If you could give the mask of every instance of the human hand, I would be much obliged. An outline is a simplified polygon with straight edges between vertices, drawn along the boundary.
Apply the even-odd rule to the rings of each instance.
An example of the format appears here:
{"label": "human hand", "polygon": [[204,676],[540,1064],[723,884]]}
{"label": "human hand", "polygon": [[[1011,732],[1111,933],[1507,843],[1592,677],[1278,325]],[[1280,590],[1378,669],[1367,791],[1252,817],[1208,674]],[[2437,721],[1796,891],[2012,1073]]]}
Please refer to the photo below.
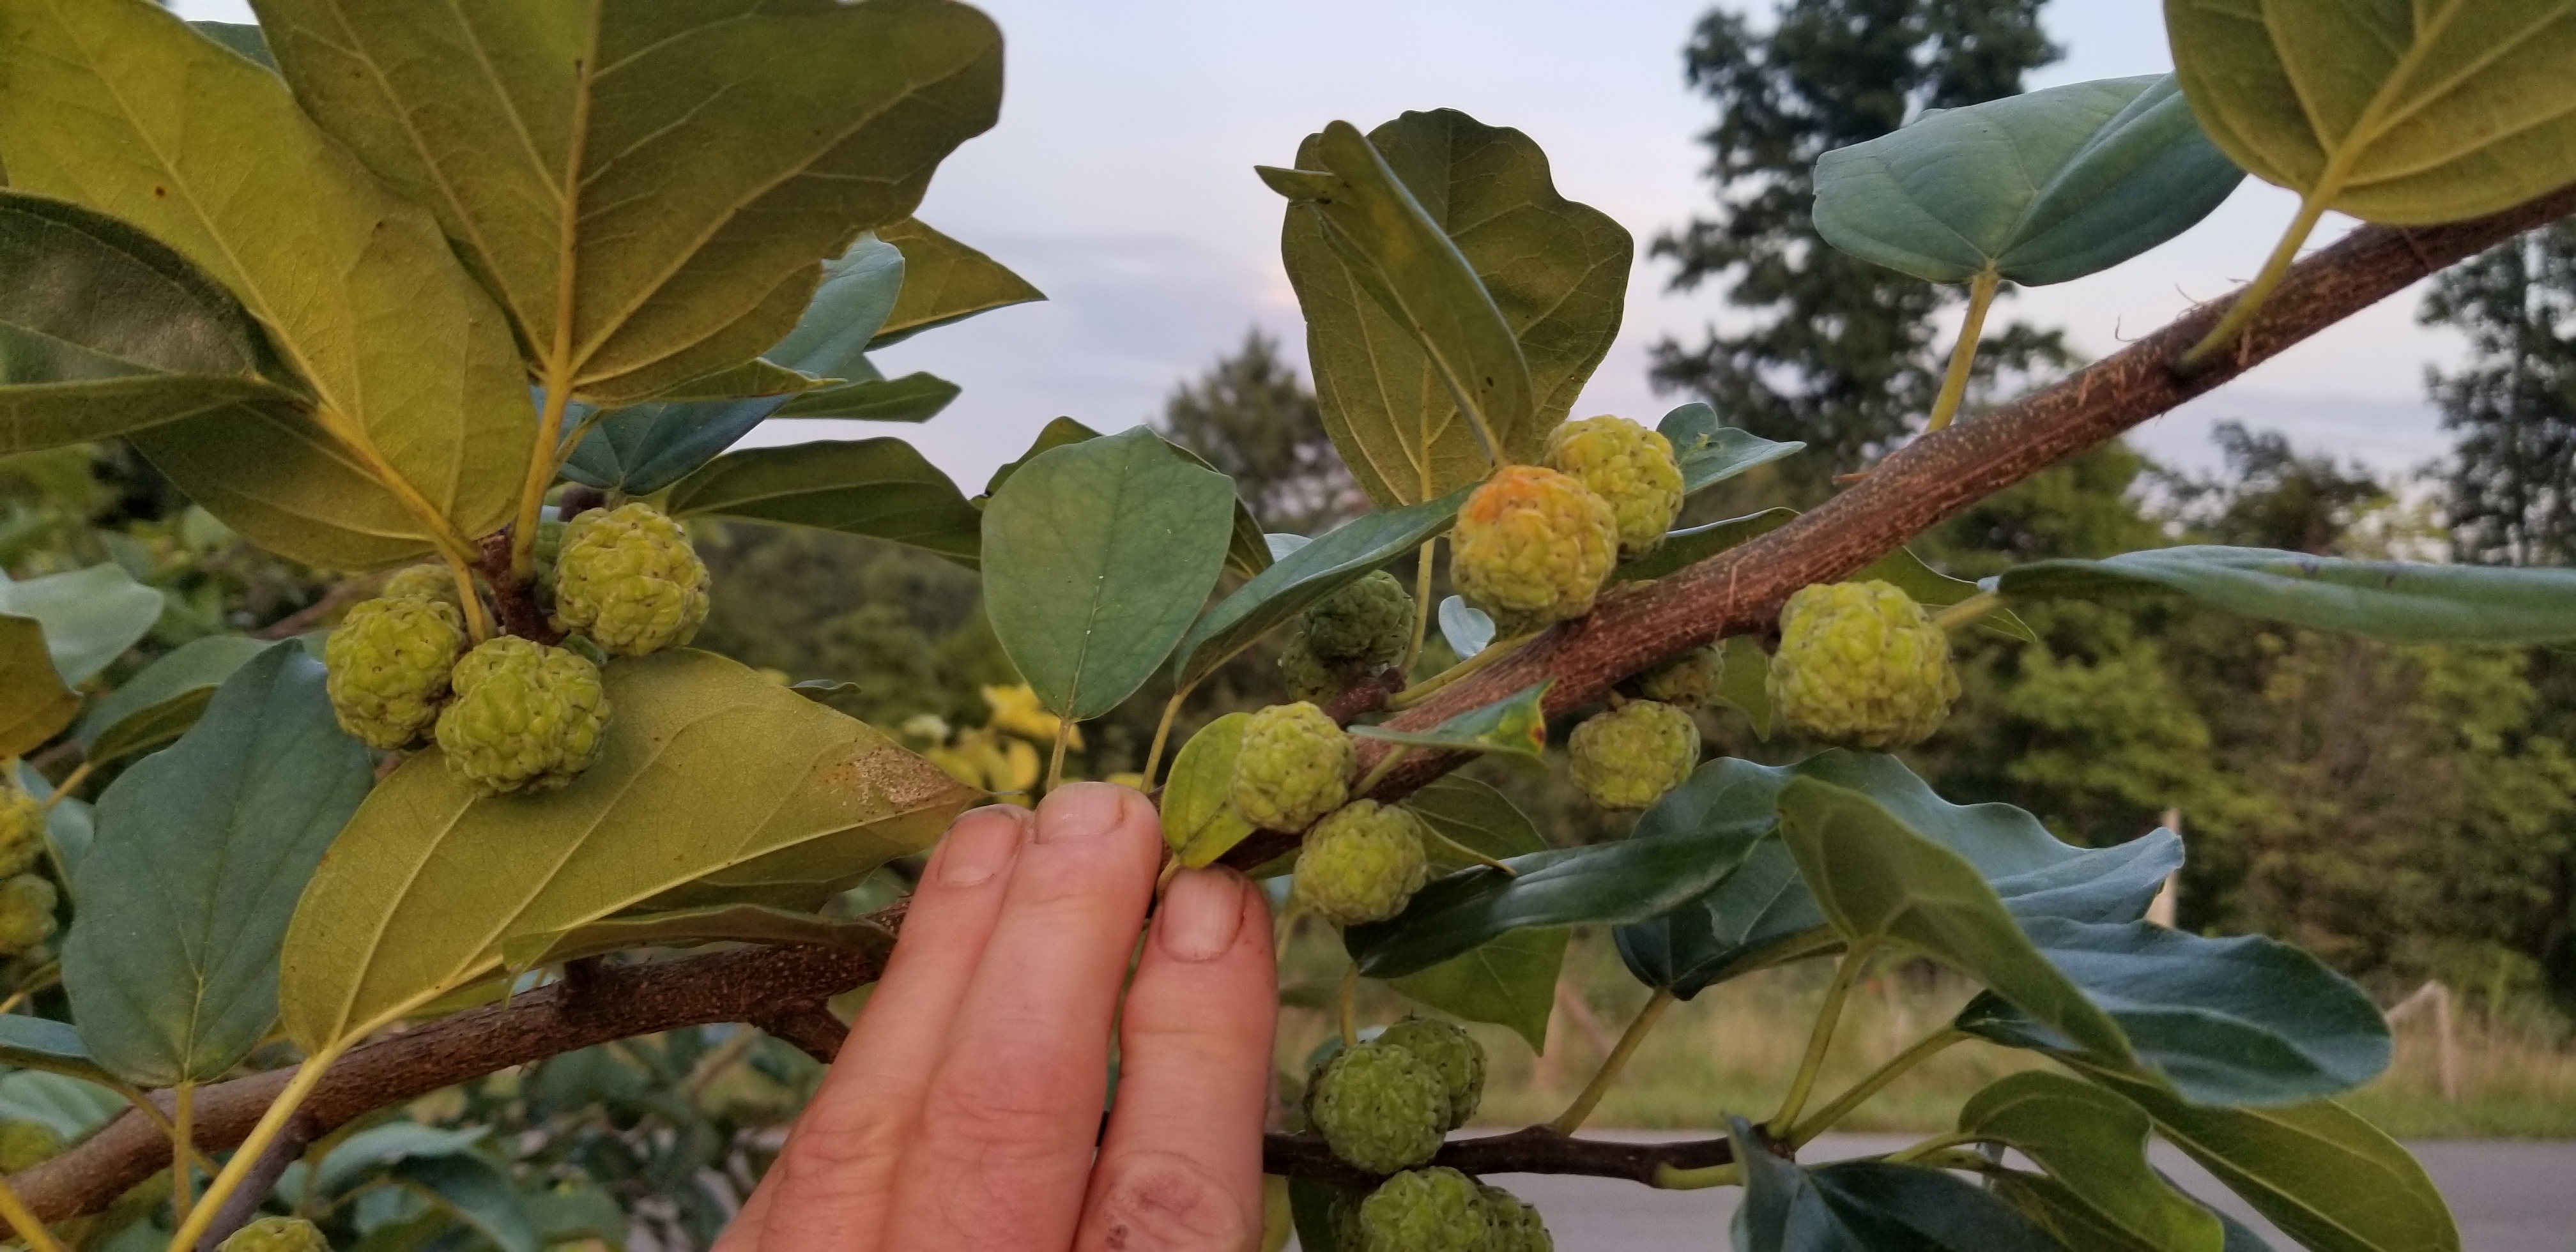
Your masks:
{"label": "human hand", "polygon": [[[981,1249],[1239,1249],[1255,1245],[1262,1228],[1260,1154],[1277,1006],[1267,899],[1238,874],[1220,869],[1182,871],[1168,887],[1140,955],[1137,941],[1165,850],[1151,803],[1128,787],[1083,782],[1053,791],[1034,812],[998,805],[961,816],[928,863],[888,966],[821,1087],[767,1176],[717,1245],[717,1252],[974,1252]],[[1100,1136],[1113,1022],[1122,1055],[1116,1109]],[[1134,979],[1119,1010],[1133,955]]]}

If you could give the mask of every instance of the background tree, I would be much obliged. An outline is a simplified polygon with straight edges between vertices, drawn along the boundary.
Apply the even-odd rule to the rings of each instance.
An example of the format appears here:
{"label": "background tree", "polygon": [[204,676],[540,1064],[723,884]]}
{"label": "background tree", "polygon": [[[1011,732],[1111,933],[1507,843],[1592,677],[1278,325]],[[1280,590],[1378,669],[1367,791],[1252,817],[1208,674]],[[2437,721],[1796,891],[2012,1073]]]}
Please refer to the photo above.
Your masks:
{"label": "background tree", "polygon": [[[1768,30],[1725,8],[1707,13],[1685,51],[1686,79],[1716,105],[1719,121],[1701,136],[1712,156],[1706,173],[1718,191],[1713,212],[1655,240],[1654,253],[1679,264],[1672,285],[1683,292],[1719,282],[1742,330],[1712,330],[1695,346],[1668,339],[1653,349],[1655,383],[1709,400],[1728,421],[1771,439],[1804,439],[1821,454],[1811,464],[1848,471],[1914,428],[1938,392],[1943,362],[1930,354],[1937,315],[1958,293],[1887,269],[1824,245],[1811,226],[1812,165],[1820,153],[1890,133],[1926,109],[1959,107],[2018,93],[2025,73],[2060,56],[2038,25],[2042,0],[1783,0]],[[1977,363],[1982,378],[2051,369],[2071,359],[2058,334],[2015,323],[1990,331]]]}
{"label": "background tree", "polygon": [[2518,564],[2559,563],[2576,556],[2576,227],[2562,223],[2506,243],[2437,277],[2420,310],[2423,322],[2455,328],[2470,340],[2471,361],[2455,373],[2428,368],[2427,385],[2457,443],[2443,470],[2446,510],[2460,559]]}
{"label": "background tree", "polygon": [[1166,403],[1159,429],[1172,441],[1200,455],[1235,481],[1237,491],[1268,530],[1313,535],[1365,510],[1367,502],[1334,449],[1321,420],[1316,398],[1299,370],[1279,356],[1278,341],[1254,327],[1238,350],[1220,359],[1202,375],[1177,387]]}

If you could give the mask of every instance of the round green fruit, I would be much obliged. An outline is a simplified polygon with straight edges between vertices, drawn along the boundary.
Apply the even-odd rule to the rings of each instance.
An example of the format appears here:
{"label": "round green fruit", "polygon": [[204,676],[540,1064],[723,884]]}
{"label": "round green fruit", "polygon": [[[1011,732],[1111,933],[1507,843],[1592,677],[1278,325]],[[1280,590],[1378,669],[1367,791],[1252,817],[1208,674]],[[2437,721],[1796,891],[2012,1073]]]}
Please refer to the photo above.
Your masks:
{"label": "round green fruit", "polygon": [[1485,1204],[1491,1235],[1488,1247],[1491,1252],[1553,1252],[1552,1238],[1536,1208],[1501,1188],[1481,1185],[1480,1192]]}
{"label": "round green fruit", "polygon": [[1292,907],[1307,908],[1334,925],[1347,926],[1383,920],[1397,915],[1428,878],[1428,861],[1419,820],[1403,808],[1362,799],[1334,811],[1306,832],[1292,883]]}
{"label": "round green fruit", "polygon": [[409,566],[396,571],[384,582],[378,593],[382,598],[431,600],[456,605],[460,604],[456,580],[452,568],[440,561]]}
{"label": "round green fruit", "polygon": [[1321,706],[1337,696],[1347,685],[1339,668],[1317,657],[1302,631],[1293,637],[1281,654],[1277,663],[1292,700]]}
{"label": "round green fruit", "polygon": [[1370,1042],[1331,1056],[1311,1077],[1304,1105],[1309,1122],[1340,1160],[1371,1174],[1389,1174],[1427,1162],[1438,1152],[1449,1124],[1447,1085],[1437,1069],[1408,1050]]}
{"label": "round green fruit", "polygon": [[372,748],[388,750],[414,746],[428,734],[451,687],[451,673],[467,643],[461,616],[454,603],[408,596],[371,598],[352,607],[325,642],[326,689],[340,727]]}
{"label": "round green fruit", "polygon": [[481,644],[459,661],[453,675],[455,698],[438,718],[436,738],[451,770],[490,793],[550,790],[564,785],[590,765],[599,751],[611,709],[596,665],[574,652],[504,635]]}
{"label": "round green fruit", "polygon": [[1767,673],[1772,705],[1791,728],[1818,741],[1883,752],[1919,744],[1938,729],[1961,690],[1947,636],[1903,590],[1883,581],[1810,585],[1791,595],[1780,614],[1781,641]]}
{"label": "round green fruit", "polygon": [[1475,1180],[1453,1169],[1436,1167],[1404,1172],[1387,1179],[1361,1204],[1357,1225],[1358,1245],[1362,1252],[1489,1252],[1492,1234],[1487,1205]]}
{"label": "round green fruit", "polygon": [[66,1145],[62,1136],[53,1127],[40,1122],[14,1119],[0,1122],[0,1174],[14,1174],[32,1167],[61,1153]]}
{"label": "round green fruit", "polygon": [[1586,720],[1573,731],[1568,744],[1574,782],[1592,802],[1610,809],[1643,809],[1686,780],[1697,764],[1700,750],[1699,730],[1689,714],[1667,703],[1636,699]]}
{"label": "round green fruit", "polygon": [[258,1218],[243,1226],[219,1245],[218,1252],[331,1252],[329,1243],[315,1224],[300,1218],[270,1216]]}
{"label": "round green fruit", "polygon": [[1451,536],[1452,579],[1467,601],[1496,620],[1498,636],[1511,637],[1587,613],[1618,558],[1618,526],[1610,505],[1576,478],[1540,466],[1507,466],[1474,491],[1463,506]]}
{"label": "round green fruit", "polygon": [[1312,653],[1322,660],[1355,667],[1380,667],[1400,662],[1409,645],[1416,612],[1414,598],[1392,574],[1375,570],[1307,607],[1302,616],[1302,636]]}
{"label": "round green fruit", "polygon": [[1548,467],[1575,478],[1608,503],[1615,518],[1620,556],[1632,560],[1660,547],[1678,514],[1683,500],[1683,479],[1668,438],[1625,418],[1607,415],[1561,424],[1549,437],[1543,461]]}
{"label": "round green fruit", "polygon": [[1487,1057],[1481,1045],[1461,1027],[1438,1019],[1409,1015],[1381,1032],[1375,1043],[1401,1048],[1431,1064],[1443,1077],[1449,1099],[1451,1130],[1462,1126],[1477,1112],[1487,1072]]}
{"label": "round green fruit", "polygon": [[1720,702],[1724,670],[1724,653],[1720,647],[1713,645],[1695,649],[1647,672],[1631,683],[1631,689],[1642,698],[1672,705],[1686,710],[1710,707]]}
{"label": "round green fruit", "polygon": [[1231,801],[1239,813],[1256,827],[1289,832],[1301,831],[1343,804],[1355,775],[1355,752],[1348,734],[1315,704],[1302,702],[1267,707],[1252,714],[1245,725],[1230,786]]}
{"label": "round green fruit", "polygon": [[644,655],[689,642],[709,610],[709,575],[679,524],[646,504],[630,503],[612,510],[583,512],[567,523],[553,566],[554,619],[558,629],[582,633],[611,655]]}
{"label": "round green fruit", "polygon": [[9,780],[0,779],[0,876],[19,874],[31,868],[44,853],[47,815],[44,803]]}
{"label": "round green fruit", "polygon": [[52,882],[41,876],[22,873],[0,882],[0,956],[13,956],[42,945],[56,933],[57,890]]}

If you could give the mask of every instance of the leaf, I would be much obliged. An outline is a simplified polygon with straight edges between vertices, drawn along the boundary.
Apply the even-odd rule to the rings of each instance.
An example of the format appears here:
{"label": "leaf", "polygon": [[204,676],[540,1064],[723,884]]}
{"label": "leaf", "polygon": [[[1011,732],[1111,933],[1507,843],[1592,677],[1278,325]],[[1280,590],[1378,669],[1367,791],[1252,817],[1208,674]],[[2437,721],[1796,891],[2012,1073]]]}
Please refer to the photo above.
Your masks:
{"label": "leaf", "polygon": [[1132,694],[1168,656],[1196,616],[1223,568],[1236,499],[1227,477],[1184,461],[1154,431],[1139,428],[1046,451],[1010,477],[983,512],[985,606],[1001,646],[1051,711],[1077,721],[1098,717]]}
{"label": "leaf", "polygon": [[1804,442],[1773,442],[1739,428],[1722,425],[1712,406],[1695,400],[1670,410],[1655,427],[1670,443],[1683,476],[1685,496],[1763,465],[1786,457],[1804,449]]}
{"label": "leaf", "polygon": [[2153,1118],[2160,1133],[2292,1238],[2319,1252],[2454,1252],[2461,1247],[2459,1232],[2439,1190],[2404,1148],[2364,1120],[2328,1100],[2261,1110],[2194,1106],[2144,1080],[2080,1064],[2079,1074],[2132,1102]]}
{"label": "leaf", "polygon": [[522,1196],[506,1170],[474,1153],[419,1155],[407,1158],[389,1170],[390,1181],[435,1205],[500,1252],[539,1252],[544,1245]]}
{"label": "leaf", "polygon": [[688,908],[687,896],[803,879],[822,890],[865,874],[889,858],[924,849],[978,795],[870,728],[721,657],[685,649],[620,662],[604,671],[614,716],[598,761],[573,785],[545,795],[486,798],[449,772],[434,750],[415,755],[376,788],[316,872],[287,935],[282,999],[286,1027],[309,1052],[375,1028],[502,967],[502,946],[513,938],[570,930],[652,901]]}
{"label": "leaf", "polygon": [[1415,973],[1391,980],[1390,985],[1409,999],[1465,1020],[1492,1023],[1512,1029],[1535,1051],[1542,1051],[1570,933],[1564,928],[1515,930],[1498,936],[1462,954]]}
{"label": "leaf", "polygon": [[19,1072],[0,1077],[0,1121],[31,1121],[50,1127],[67,1142],[77,1142],[129,1108],[125,1099],[107,1086],[51,1072]]}
{"label": "leaf", "polygon": [[2171,75],[2078,82],[1956,108],[1935,110],[1887,135],[1824,153],[1814,164],[1814,226],[1828,243],[1857,257],[1936,283],[1963,283],[1987,273],[2028,287],[2062,282],[2113,267],[2169,240],[2207,216],[2234,190],[2244,173],[2204,136]]}
{"label": "leaf", "polygon": [[52,665],[65,684],[78,685],[106,668],[150,631],[164,607],[161,592],[139,583],[118,564],[106,563],[12,583],[0,574],[0,613],[36,619],[42,625]]}
{"label": "leaf", "polygon": [[561,931],[519,936],[502,944],[503,968],[512,973],[586,957],[645,948],[686,948],[724,942],[822,947],[890,954],[894,935],[873,921],[833,919],[810,912],[746,904],[736,904],[616,916]]}
{"label": "leaf", "polygon": [[[45,832],[52,846],[59,881],[76,881],[79,867],[94,837],[94,806],[73,796],[63,795],[51,801],[46,817]],[[17,783],[31,795],[44,795],[54,790],[54,784],[22,759],[17,766]]]}
{"label": "leaf", "polygon": [[240,405],[301,405],[295,394],[256,377],[259,339],[251,319],[228,293],[171,249],[121,221],[60,200],[0,189],[0,385],[0,455],[100,439]]}
{"label": "leaf", "polygon": [[80,697],[62,682],[49,657],[42,624],[33,618],[0,613],[0,757],[20,756],[38,749],[72,721],[80,706]]}
{"label": "leaf", "polygon": [[597,404],[639,400],[752,359],[790,333],[819,283],[823,259],[840,256],[861,232],[907,218],[942,158],[997,119],[1001,88],[1000,33],[979,11],[947,0],[872,0],[867,5],[719,0],[698,4],[417,5],[394,0],[257,0],[269,42],[305,110],[402,195],[427,206],[500,301],[544,386]]}
{"label": "leaf", "polygon": [[2213,546],[2183,546],[2126,553],[2102,560],[2061,559],[2037,562],[2006,571],[1994,583],[2008,598],[2097,598],[2124,592],[2179,592],[2240,614],[2314,629],[2344,631],[2398,643],[2443,642],[2463,645],[2549,643],[2576,639],[2576,568],[2450,565],[2324,557],[2278,550]]}
{"label": "leaf", "polygon": [[1431,882],[1392,920],[1347,928],[1344,944],[1364,975],[1393,979],[1427,969],[1513,930],[1595,924],[1619,925],[1642,921],[1667,912],[1700,895],[1734,868],[1751,846],[1755,834],[1737,829],[1718,829],[1649,840],[1635,839],[1503,858],[1512,875],[1485,866],[1468,869]]}
{"label": "leaf", "polygon": [[1420,731],[1404,731],[1376,725],[1353,725],[1350,734],[1415,747],[1474,752],[1500,752],[1543,760],[1546,744],[1546,721],[1542,701],[1550,679],[1497,701],[1456,715]]}
{"label": "leaf", "polygon": [[[2385,1070],[2393,1054],[2389,1028],[2366,993],[2306,953],[2265,937],[2210,939],[2143,922],[2103,924],[2030,917],[2022,925],[2043,955],[2118,1023],[2139,1056],[2187,1099],[2204,1104],[2271,1105],[2316,1098],[2360,1086]],[[2064,1051],[2066,1042],[1988,992],[1977,997],[1958,1015],[1958,1028],[2009,1046]]]}
{"label": "leaf", "polygon": [[373,1171],[414,1158],[450,1156],[469,1153],[490,1138],[491,1130],[481,1127],[442,1128],[409,1121],[393,1121],[359,1130],[329,1148],[315,1173],[311,1192],[318,1197],[335,1197]]}
{"label": "leaf", "polygon": [[764,354],[763,360],[816,377],[868,380],[882,377],[863,354],[895,308],[906,279],[906,259],[901,249],[871,233],[863,233],[845,251],[824,263],[821,281],[793,330]]}
{"label": "leaf", "polygon": [[913,423],[925,422],[942,412],[963,390],[956,384],[922,371],[891,379],[871,380],[821,388],[793,397],[777,416],[793,418],[822,418]]}
{"label": "leaf", "polygon": [[262,641],[240,636],[208,636],[183,645],[151,663],[120,688],[97,702],[82,720],[77,735],[87,761],[101,763],[157,749],[180,736],[199,720],[220,683],[268,646]]}
{"label": "leaf", "polygon": [[942,234],[916,219],[907,218],[878,230],[879,238],[901,249],[906,264],[902,295],[867,346],[872,349],[890,346],[924,330],[944,326],[993,309],[1047,299],[1043,293],[983,253]]}
{"label": "leaf", "polygon": [[[1405,798],[1401,803],[1444,841],[1485,857],[1500,860],[1548,850],[1551,846],[1528,817],[1491,785],[1452,774],[1441,776]],[[1435,842],[1428,850],[1435,870],[1461,869],[1478,864]]]}
{"label": "leaf", "polygon": [[1450,528],[1469,488],[1421,504],[1366,514],[1304,544],[1255,575],[1202,616],[1179,645],[1177,673],[1181,686],[1193,686],[1269,631],[1310,606]]}
{"label": "leaf", "polygon": [[[661,490],[700,468],[781,409],[793,397],[774,395],[723,401],[655,402],[624,407],[599,418],[568,456],[561,471],[564,478],[600,489],[645,495]],[[567,420],[577,422],[591,416],[589,407],[573,402]]]}
{"label": "leaf", "polygon": [[237,407],[137,432],[136,443],[189,497],[259,544],[308,563],[351,569],[390,564],[498,527],[510,511],[532,449],[523,373],[509,330],[425,212],[385,189],[340,145],[310,123],[276,75],[201,37],[157,6],[129,2],[57,5],[18,0],[0,12],[0,157],[12,185],[118,217],[171,247],[239,299],[313,403],[309,413],[284,406]]}
{"label": "leaf", "polygon": [[1743,1164],[1745,1195],[1732,1224],[1732,1246],[1739,1252],[1872,1252],[1877,1249],[1906,1249],[1910,1252],[2058,1252],[2057,1245],[1997,1197],[1953,1175],[1927,1168],[1868,1160],[1848,1161],[1811,1169],[1773,1154],[1742,1117],[1729,1117],[1735,1158]]}
{"label": "leaf", "polygon": [[0,1063],[19,1069],[35,1070],[100,1083],[112,1081],[89,1053],[76,1028],[69,1023],[14,1013],[0,1015]]}
{"label": "leaf", "polygon": [[[1225,569],[1248,579],[1272,565],[1277,536],[1266,534],[1239,496],[1234,503],[1233,531],[1229,540]],[[1101,437],[1100,433],[1066,416],[1049,421],[1028,450],[1018,459],[998,467],[988,481],[983,495],[971,502],[981,509],[1011,476],[1029,462],[1051,449]],[[1168,454],[1193,466],[1215,472],[1214,466],[1196,453],[1165,440]],[[1301,547],[1306,539],[1293,536]]]}
{"label": "leaf", "polygon": [[[1333,1220],[1333,1211],[1344,1190],[1331,1183],[1302,1177],[1288,1179],[1292,1219],[1300,1249],[1337,1249],[1340,1245],[1339,1233]],[[1360,1198],[1362,1193],[1349,1193],[1353,1200]]]}
{"label": "leaf", "polygon": [[1056,448],[1101,437],[1100,433],[1069,417],[1058,417],[1047,422],[1028,449],[1018,458],[999,466],[989,478],[982,494],[973,501],[980,510],[1014,474],[1041,455]]}
{"label": "leaf", "polygon": [[1793,779],[1779,791],[1780,834],[1824,915],[1847,942],[1887,942],[1938,961],[1976,980],[2105,1063],[2124,1066],[2133,1062],[2128,1042],[2112,1019],[2042,957],[1974,863],[1909,828],[1905,821],[1866,794],[1807,776]]}
{"label": "leaf", "polygon": [[1233,808],[1230,799],[1231,782],[1249,712],[1235,712],[1217,718],[1191,737],[1176,755],[1161,792],[1160,815],[1165,839],[1182,865],[1192,868],[1206,866],[1251,834],[1254,827]]}
{"label": "leaf", "polygon": [[275,70],[275,62],[268,50],[264,34],[256,24],[197,20],[189,22],[190,27],[204,37],[266,68]]}
{"label": "leaf", "polygon": [[1479,653],[1492,643],[1496,625],[1488,614],[1467,604],[1461,596],[1453,595],[1442,600],[1437,613],[1437,621],[1444,640],[1461,661]]}
{"label": "leaf", "polygon": [[2135,1106],[2093,1085],[2052,1072],[2029,1071],[2006,1076],[1976,1093],[1959,1112],[1958,1128],[1989,1142],[2005,1144],[2032,1160],[2098,1219],[2140,1247],[2160,1252],[2222,1252],[2224,1233],[2217,1216],[2165,1182],[2147,1161],[2150,1119]]}
{"label": "leaf", "polygon": [[2166,0],[2166,23],[2180,84],[2212,140],[2244,168],[2321,206],[2374,222],[2407,225],[2453,221],[2499,211],[2562,185],[2576,174],[2576,81],[2564,71],[2576,58],[2576,13],[2558,0],[2369,0],[2324,5],[2286,0]]}
{"label": "leaf", "polygon": [[1735,635],[1720,641],[1724,664],[1719,690],[1721,698],[1747,716],[1758,739],[1769,740],[1774,718],[1768,691],[1767,676],[1770,658],[1751,635]]}
{"label": "leaf", "polygon": [[1362,488],[1381,506],[1418,503],[1485,479],[1493,462],[1466,413],[1472,407],[1513,460],[1533,462],[1616,334],[1633,245],[1615,221],[1556,194],[1543,151],[1516,129],[1487,127],[1454,110],[1407,113],[1366,135],[1339,121],[1301,143],[1294,170],[1260,170],[1265,182],[1292,201],[1282,239],[1283,259],[1308,324],[1308,346],[1324,425]]}
{"label": "leaf", "polygon": [[712,460],[673,487],[666,505],[673,516],[723,516],[899,541],[972,567],[978,563],[983,519],[947,476],[902,440],[888,437],[850,441],[821,441],[732,452]]}
{"label": "leaf", "polygon": [[217,1078],[250,1053],[277,1018],[279,943],[316,864],[369,791],[374,767],[368,750],[340,731],[324,688],[325,670],[295,641],[270,646],[224,681],[199,724],[172,747],[130,766],[99,799],[96,838],[76,878],[78,909],[62,953],[63,979],[83,1040],[102,1064],[135,1085],[157,1087]]}

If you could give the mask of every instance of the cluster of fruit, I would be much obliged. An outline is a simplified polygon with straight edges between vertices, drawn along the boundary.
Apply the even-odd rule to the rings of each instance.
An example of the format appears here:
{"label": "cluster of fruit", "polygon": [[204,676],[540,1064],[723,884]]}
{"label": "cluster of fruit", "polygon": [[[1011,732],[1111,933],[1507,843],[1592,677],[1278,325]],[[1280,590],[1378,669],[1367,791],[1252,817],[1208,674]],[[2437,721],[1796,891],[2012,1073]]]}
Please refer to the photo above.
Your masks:
{"label": "cluster of fruit", "polygon": [[1339,1252],[1550,1252],[1552,1241],[1536,1209],[1501,1189],[1485,1185],[1453,1168],[1426,1167],[1450,1132],[1471,1118],[1481,1098],[1487,1062],[1481,1046],[1461,1028],[1439,1020],[1410,1015],[1367,1041],[1325,1057],[1310,1076],[1303,1108],[1310,1128],[1321,1134],[1339,1160],[1385,1180],[1364,1197],[1352,1192],[1337,1201],[1332,1217]]}
{"label": "cluster of fruit", "polygon": [[504,634],[469,646],[457,577],[446,564],[416,566],[393,574],[378,597],[353,606],[325,644],[328,690],[341,727],[371,747],[387,750],[412,748],[434,739],[452,771],[490,793],[541,791],[563,786],[595,760],[611,712],[596,657],[640,656],[688,642],[709,607],[708,574],[678,523],[646,504],[630,502],[612,510],[584,512],[563,525],[539,571],[539,593],[550,598],[552,627],[575,636],[564,647]]}
{"label": "cluster of fruit", "polygon": [[0,957],[12,957],[44,944],[56,931],[57,890],[51,880],[33,871],[47,849],[46,804],[8,780],[0,779]]}

